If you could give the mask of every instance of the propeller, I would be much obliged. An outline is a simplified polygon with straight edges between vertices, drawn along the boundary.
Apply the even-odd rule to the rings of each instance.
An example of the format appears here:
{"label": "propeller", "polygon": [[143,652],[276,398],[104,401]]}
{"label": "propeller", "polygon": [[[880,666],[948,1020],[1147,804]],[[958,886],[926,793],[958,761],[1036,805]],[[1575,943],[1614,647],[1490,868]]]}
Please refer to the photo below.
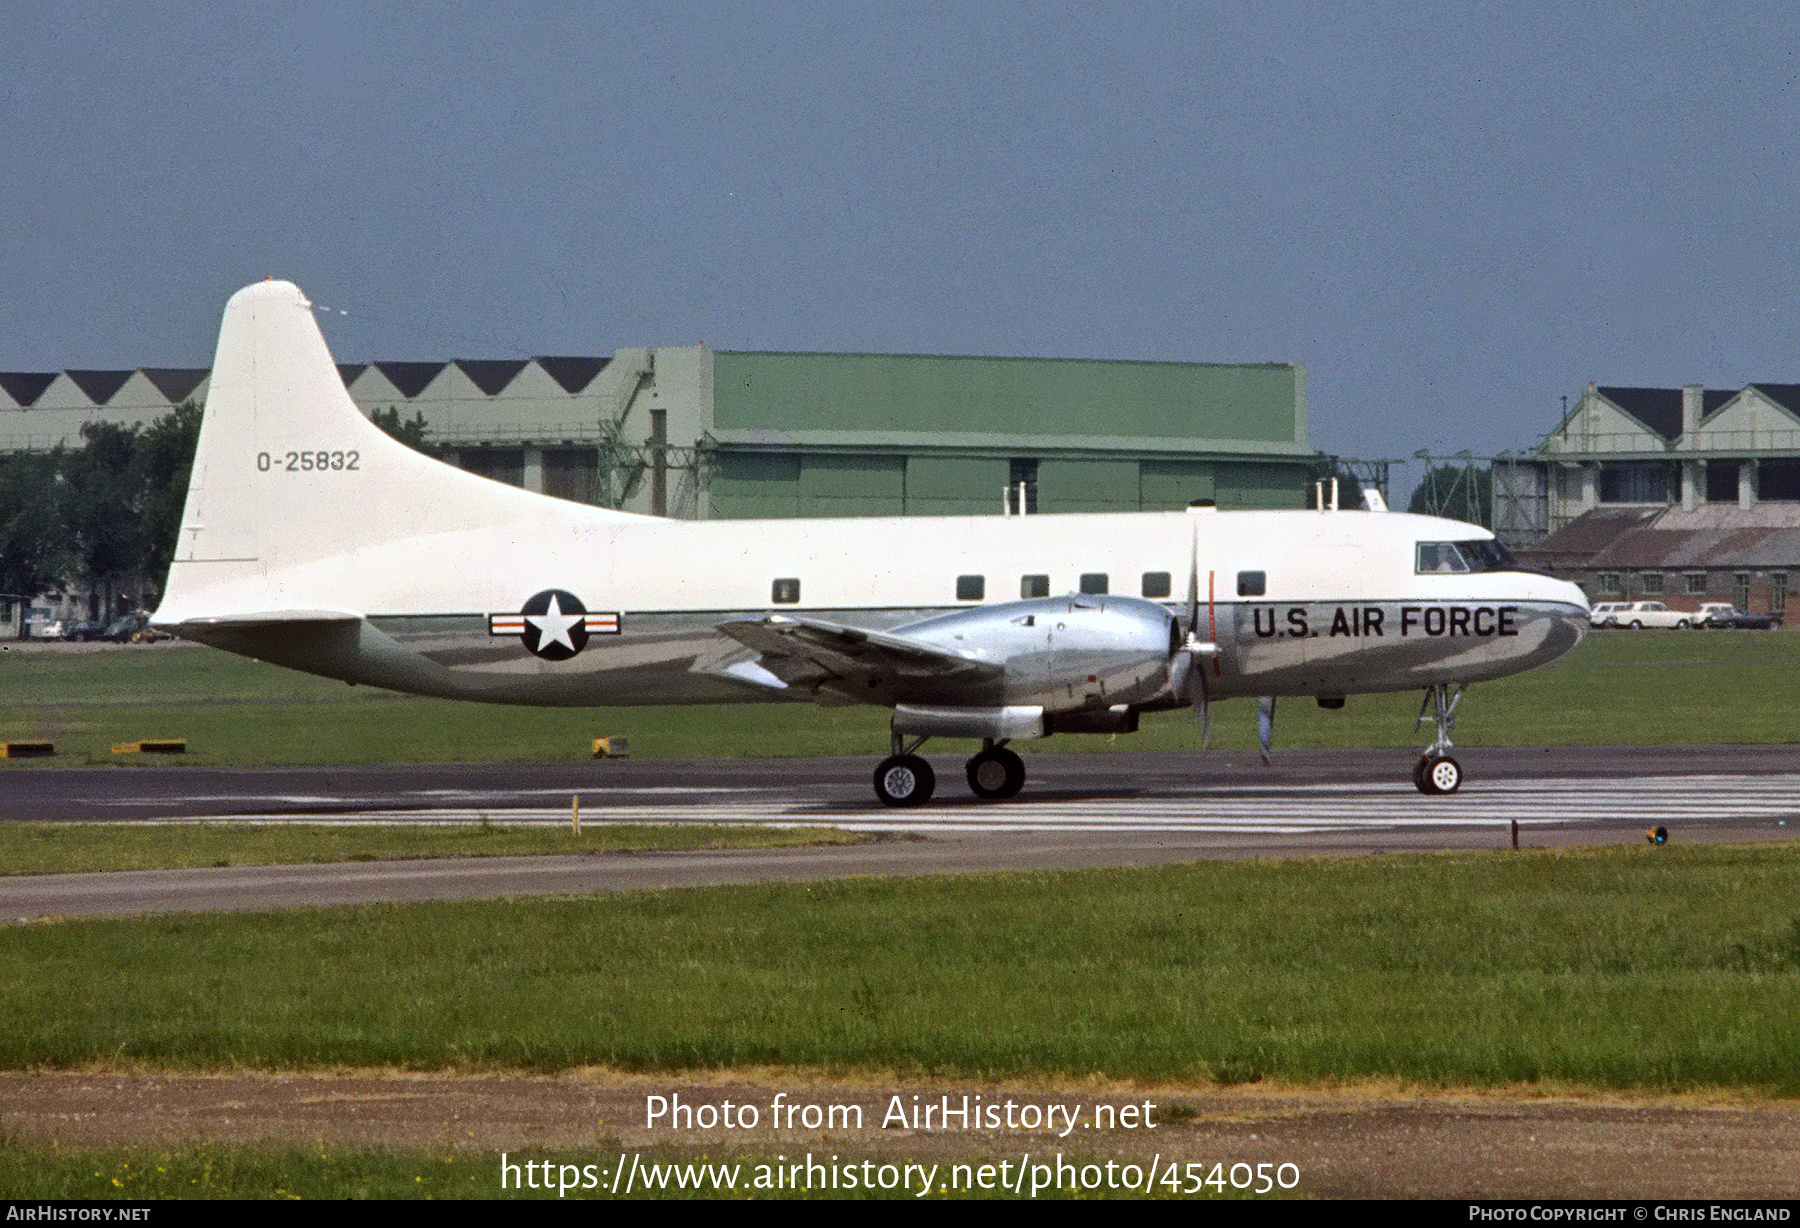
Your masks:
{"label": "propeller", "polygon": [[[1177,622],[1171,633],[1171,652],[1168,664],[1168,685],[1173,698],[1192,701],[1197,727],[1202,731],[1202,749],[1209,747],[1212,725],[1208,676],[1203,664],[1196,670],[1196,662],[1215,660],[1220,649],[1212,638],[1203,639],[1198,632],[1200,609],[1196,526],[1191,547],[1190,570],[1184,635],[1177,639],[1181,623]],[[1264,764],[1269,766],[1275,713],[1275,696],[1263,696],[1258,699],[1258,728],[1259,746]],[[1213,578],[1208,573],[1209,633]]]}
{"label": "propeller", "polygon": [[1197,725],[1201,731],[1203,749],[1209,746],[1212,723],[1210,708],[1210,696],[1206,671],[1203,665],[1196,673],[1195,662],[1217,656],[1218,648],[1216,643],[1201,638],[1198,633],[1199,601],[1196,528],[1192,547],[1184,639],[1173,644],[1168,669],[1170,692],[1176,699],[1191,699]]}

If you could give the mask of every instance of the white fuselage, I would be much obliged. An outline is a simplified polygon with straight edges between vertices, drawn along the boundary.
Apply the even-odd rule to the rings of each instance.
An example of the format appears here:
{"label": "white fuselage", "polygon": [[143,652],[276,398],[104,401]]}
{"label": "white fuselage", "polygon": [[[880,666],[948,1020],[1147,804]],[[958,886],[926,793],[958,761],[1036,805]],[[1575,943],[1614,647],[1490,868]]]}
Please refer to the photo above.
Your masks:
{"label": "white fuselage", "polygon": [[[686,522],[636,516],[536,495],[445,466],[386,437],[351,403],[305,299],[291,283],[264,282],[238,293],[227,307],[175,559],[156,622],[184,636],[317,674],[424,694],[516,704],[603,705],[797,698],[954,708],[1029,705],[1050,713],[1181,703],[1170,664],[1185,635],[1210,646],[1201,666],[1208,696],[1312,694],[1327,697],[1486,679],[1529,669],[1569,650],[1587,628],[1587,604],[1576,586],[1538,573],[1443,564],[1457,552],[1421,549],[1421,543],[1492,543],[1485,529],[1396,513],[1235,511],[918,518]],[[788,640],[774,614],[816,622],[810,648]],[[900,630],[858,658],[857,635]]]}
{"label": "white fuselage", "polygon": [[[1474,526],[1394,513],[1223,512],[694,523],[590,516],[578,505],[544,500],[542,523],[529,535],[475,528],[411,537],[274,571],[241,574],[197,601],[209,616],[325,606],[355,612],[415,657],[413,667],[381,683],[424,693],[502,702],[594,705],[814,697],[738,681],[725,667],[755,655],[716,630],[720,623],[776,612],[887,630],[958,611],[1020,602],[1038,594],[1091,608],[1108,597],[1147,600],[1181,613],[1194,574],[1202,637],[1220,646],[1208,683],[1214,696],[1281,694],[1341,695],[1485,679],[1529,668],[1569,649],[1586,627],[1586,605],[1572,584],[1524,571],[1417,574],[1416,543],[1483,537]],[[616,615],[616,633],[594,634],[567,660],[545,660],[522,649],[518,636],[491,634],[491,616],[517,614],[532,594],[552,589],[576,595],[587,611]],[[227,623],[211,634],[191,623],[184,632],[228,647],[243,637]],[[347,661],[318,672],[376,682]],[[1261,592],[1240,596],[1240,576],[1260,573]],[[282,661],[279,646],[263,643],[254,654]]]}

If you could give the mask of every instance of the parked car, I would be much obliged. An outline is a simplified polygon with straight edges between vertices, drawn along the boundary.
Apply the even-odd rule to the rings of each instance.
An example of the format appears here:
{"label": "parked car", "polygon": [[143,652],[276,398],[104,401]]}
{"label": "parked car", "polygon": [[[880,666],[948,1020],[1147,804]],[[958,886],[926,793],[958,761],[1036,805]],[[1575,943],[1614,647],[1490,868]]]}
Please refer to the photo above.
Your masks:
{"label": "parked car", "polygon": [[96,637],[117,643],[147,643],[164,638],[170,638],[166,634],[153,631],[149,624],[149,616],[146,611],[138,610],[122,616],[107,627],[102,635]]}
{"label": "parked car", "polygon": [[1618,611],[1629,608],[1630,603],[1616,602],[1608,602],[1592,606],[1590,612],[1590,628],[1607,628],[1616,626],[1616,615]]}
{"label": "parked car", "polygon": [[1696,613],[1697,625],[1708,628],[1721,629],[1777,629],[1783,624],[1782,616],[1770,614],[1751,614],[1739,608],[1723,603],[1707,603]]}
{"label": "parked car", "polygon": [[100,638],[104,635],[107,624],[101,621],[89,619],[67,624],[64,630],[62,638],[69,641],[85,642]]}
{"label": "parked car", "polygon": [[59,619],[39,619],[26,621],[26,631],[29,638],[40,640],[59,640],[64,638],[66,621]]}
{"label": "parked car", "polygon": [[1693,623],[1694,615],[1685,611],[1671,610],[1659,601],[1641,601],[1630,604],[1612,615],[1613,625],[1637,629],[1645,628],[1688,629]]}

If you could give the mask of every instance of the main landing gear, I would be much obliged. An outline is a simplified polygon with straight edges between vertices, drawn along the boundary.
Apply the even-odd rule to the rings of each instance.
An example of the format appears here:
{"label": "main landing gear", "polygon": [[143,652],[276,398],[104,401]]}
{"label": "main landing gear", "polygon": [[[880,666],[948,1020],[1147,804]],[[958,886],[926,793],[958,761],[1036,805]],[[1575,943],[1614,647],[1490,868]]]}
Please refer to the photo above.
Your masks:
{"label": "main landing gear", "polygon": [[[893,738],[893,754],[881,762],[874,774],[874,786],[877,797],[886,807],[920,807],[930,800],[935,788],[935,774],[928,762],[915,753],[926,739],[921,736],[908,747],[897,733]],[[1003,741],[985,738],[982,751],[967,761],[966,774],[970,789],[979,799],[996,800],[1010,798],[1019,793],[1026,779],[1026,769],[1020,756],[1006,748]]]}
{"label": "main landing gear", "polygon": [[[1454,711],[1466,689],[1462,683],[1448,684],[1435,684],[1426,688],[1417,724],[1430,719],[1435,723],[1436,737],[1432,745],[1423,751],[1413,770],[1413,780],[1420,792],[1429,795],[1456,793],[1462,782],[1462,770],[1458,762],[1447,754],[1452,747],[1449,735],[1454,723]],[[1426,715],[1427,706],[1433,709],[1431,716]]]}

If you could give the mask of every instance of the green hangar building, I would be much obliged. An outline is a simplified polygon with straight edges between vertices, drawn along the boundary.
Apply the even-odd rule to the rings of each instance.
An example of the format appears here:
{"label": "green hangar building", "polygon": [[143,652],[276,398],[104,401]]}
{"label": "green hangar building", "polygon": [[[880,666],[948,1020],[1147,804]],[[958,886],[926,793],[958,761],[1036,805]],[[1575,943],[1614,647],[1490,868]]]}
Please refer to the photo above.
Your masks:
{"label": "green hangar building", "polygon": [[[1319,459],[1307,444],[1305,373],[1299,364],[1220,364],[900,355],[733,352],[695,346],[620,349],[611,356],[342,365],[346,387],[364,411],[424,422],[429,450],[455,465],[549,495],[658,515],[691,518],[984,514],[1172,510],[1202,498],[1226,508],[1304,508]],[[149,369],[117,372],[0,373],[0,450],[79,445],[86,422],[145,423],[186,400],[205,401],[206,371]]]}

